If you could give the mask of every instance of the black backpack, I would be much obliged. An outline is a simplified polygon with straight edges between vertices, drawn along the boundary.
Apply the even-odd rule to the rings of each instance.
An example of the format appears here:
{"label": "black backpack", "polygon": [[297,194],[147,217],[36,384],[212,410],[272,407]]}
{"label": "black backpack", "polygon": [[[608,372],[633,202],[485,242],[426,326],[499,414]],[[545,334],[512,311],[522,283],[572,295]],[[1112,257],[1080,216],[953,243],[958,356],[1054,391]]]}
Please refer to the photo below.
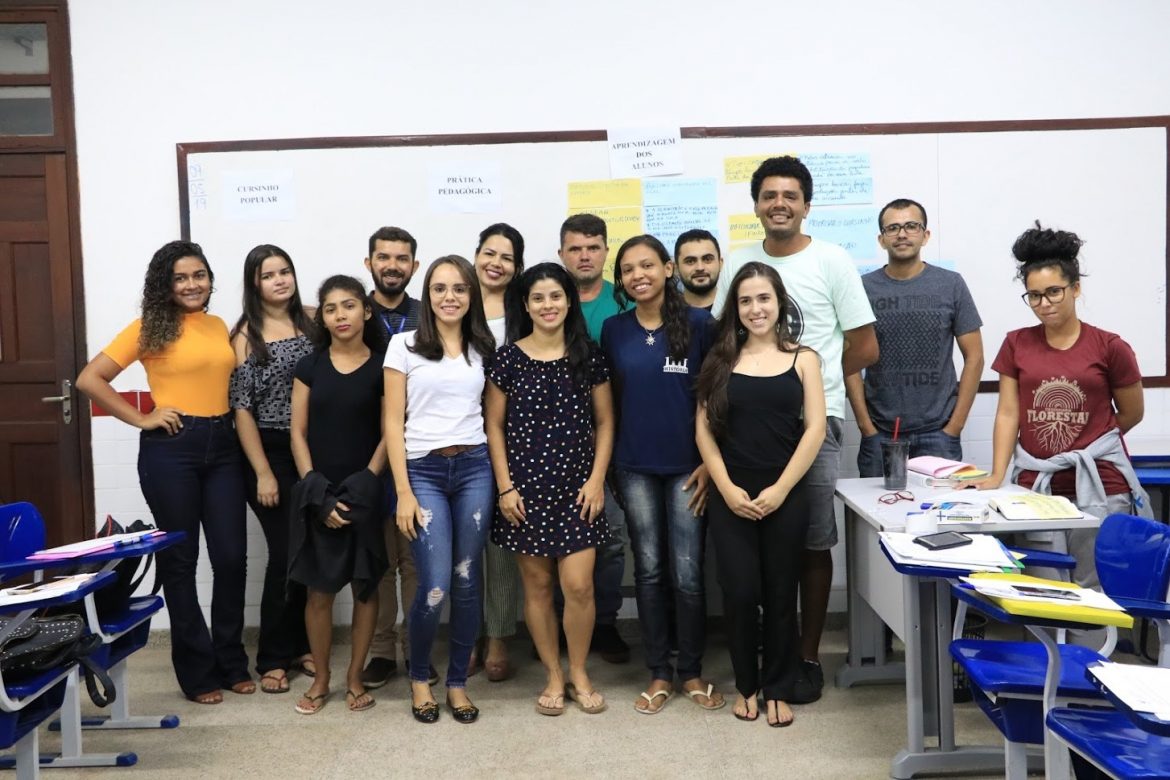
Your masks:
{"label": "black backpack", "polygon": [[[100,619],[112,617],[125,611],[129,600],[151,570],[154,554],[130,557],[120,561],[114,569],[115,580],[94,593],[94,603]],[[105,522],[95,534],[95,538],[102,538],[120,534],[154,530],[155,527],[139,519],[126,528],[122,526],[109,515]],[[161,588],[161,582],[156,578],[151,593],[156,595]]]}
{"label": "black backpack", "polygon": [[[90,697],[97,706],[106,707],[116,699],[115,687],[108,673],[93,662],[88,656],[101,647],[101,637],[86,633],[86,621],[78,614],[59,614],[49,617],[33,618],[22,623],[0,646],[0,669],[11,679],[19,680],[75,662],[81,666]],[[7,626],[12,617],[0,617],[0,630]]]}

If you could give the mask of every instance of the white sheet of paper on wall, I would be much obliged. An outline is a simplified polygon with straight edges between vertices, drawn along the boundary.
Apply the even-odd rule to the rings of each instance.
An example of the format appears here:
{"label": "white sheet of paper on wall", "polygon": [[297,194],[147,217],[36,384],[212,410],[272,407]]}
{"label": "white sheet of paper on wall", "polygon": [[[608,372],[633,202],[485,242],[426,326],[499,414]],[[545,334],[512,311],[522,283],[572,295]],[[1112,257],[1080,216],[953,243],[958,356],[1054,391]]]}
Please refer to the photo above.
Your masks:
{"label": "white sheet of paper on wall", "polygon": [[498,161],[452,161],[433,165],[428,175],[428,198],[431,211],[438,213],[498,213],[502,207],[502,164]]}
{"label": "white sheet of paper on wall", "polygon": [[221,178],[221,205],[223,216],[229,220],[257,222],[290,221],[296,218],[296,198],[294,173],[291,169],[225,171]]}

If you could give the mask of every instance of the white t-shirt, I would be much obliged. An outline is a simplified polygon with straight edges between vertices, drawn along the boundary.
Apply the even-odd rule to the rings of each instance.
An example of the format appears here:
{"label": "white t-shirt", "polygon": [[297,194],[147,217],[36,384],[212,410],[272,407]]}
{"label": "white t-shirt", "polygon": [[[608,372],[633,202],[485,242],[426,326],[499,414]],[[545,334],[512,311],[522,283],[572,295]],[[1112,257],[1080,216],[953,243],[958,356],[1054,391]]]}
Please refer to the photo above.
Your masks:
{"label": "white t-shirt", "polygon": [[416,331],[393,335],[387,351],[383,367],[399,371],[406,375],[406,396],[405,444],[408,460],[423,457],[433,450],[454,445],[473,445],[486,443],[482,406],[485,378],[481,356],[473,349],[469,350],[470,365],[462,355],[455,357],[444,356],[438,361],[428,360],[408,350],[415,342]]}
{"label": "white t-shirt", "polygon": [[497,349],[505,345],[506,327],[506,317],[502,316],[500,317],[486,320],[488,327],[495,339]]}
{"label": "white t-shirt", "polygon": [[815,350],[821,356],[827,416],[845,418],[845,395],[842,366],[845,332],[874,322],[875,318],[858,271],[847,251],[838,245],[813,238],[808,246],[796,254],[784,258],[771,257],[764,250],[762,243],[732,251],[720,274],[713,312],[721,312],[733,276],[748,262],[759,261],[779,271],[790,301],[789,316],[793,334],[799,343]]}

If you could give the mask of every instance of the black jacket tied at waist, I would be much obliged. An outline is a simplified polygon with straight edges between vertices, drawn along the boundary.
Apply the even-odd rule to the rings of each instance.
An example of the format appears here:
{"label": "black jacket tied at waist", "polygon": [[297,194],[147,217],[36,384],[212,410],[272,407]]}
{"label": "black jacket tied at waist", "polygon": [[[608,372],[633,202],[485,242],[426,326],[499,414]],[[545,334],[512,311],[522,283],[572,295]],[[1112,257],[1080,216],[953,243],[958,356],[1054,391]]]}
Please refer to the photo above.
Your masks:
{"label": "black jacket tied at waist", "polygon": [[[336,593],[352,581],[357,598],[365,602],[376,590],[377,586],[389,566],[383,531],[385,487],[382,480],[367,469],[361,469],[335,486],[318,471],[310,472],[294,486],[291,495],[288,578],[317,591]],[[337,513],[351,524],[334,530],[324,524],[339,502],[350,508]]]}

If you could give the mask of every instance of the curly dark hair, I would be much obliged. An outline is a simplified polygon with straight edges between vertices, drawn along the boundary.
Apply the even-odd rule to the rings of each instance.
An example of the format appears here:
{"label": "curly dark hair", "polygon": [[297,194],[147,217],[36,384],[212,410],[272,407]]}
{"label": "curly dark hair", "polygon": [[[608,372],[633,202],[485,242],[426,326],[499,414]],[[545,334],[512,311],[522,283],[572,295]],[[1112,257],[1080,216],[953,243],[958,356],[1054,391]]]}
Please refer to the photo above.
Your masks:
{"label": "curly dark hair", "polygon": [[753,174],[750,183],[750,190],[753,202],[758,202],[763,181],[769,177],[776,176],[796,179],[800,183],[805,203],[811,203],[813,198],[813,182],[811,173],[799,158],[791,156],[781,156],[764,160]]}
{"label": "curly dark hair", "polygon": [[156,251],[149,264],[144,279],[141,309],[141,330],[139,338],[139,348],[143,355],[159,353],[180,336],[183,310],[174,298],[173,276],[175,263],[183,258],[192,257],[202,262],[207,271],[210,282],[214,286],[214,274],[200,246],[196,243],[183,241],[171,241]]}
{"label": "curly dark hair", "polygon": [[[661,315],[668,339],[669,355],[672,360],[680,361],[686,358],[689,351],[691,334],[688,312],[688,306],[682,293],[672,279],[668,279],[664,285],[664,295],[661,307]],[[665,266],[673,262],[664,245],[654,236],[646,234],[633,237],[625,241],[619,249],[615,258],[614,271],[614,298],[622,309],[628,308],[634,302],[624,288],[621,270],[622,259],[626,252],[638,246],[645,246],[651,249]]]}
{"label": "curly dark hair", "polygon": [[427,270],[424,280],[422,298],[419,309],[419,325],[413,345],[406,347],[409,351],[431,361],[438,361],[444,356],[444,347],[437,328],[435,314],[430,301],[431,280],[436,269],[443,265],[452,265],[459,271],[463,281],[469,288],[469,309],[461,320],[462,353],[470,365],[469,350],[473,348],[479,353],[485,365],[490,362],[495,350],[495,339],[486,323],[482,298],[474,268],[469,261],[459,255],[448,255],[436,259]]}
{"label": "curly dark hair", "polygon": [[316,324],[305,312],[302,302],[295,267],[290,256],[282,248],[269,244],[255,246],[247,255],[243,267],[243,287],[242,314],[229,335],[233,339],[246,328],[246,338],[250,349],[260,363],[267,363],[270,358],[268,347],[263,337],[264,314],[263,303],[259,290],[259,277],[264,261],[272,257],[279,257],[287,262],[296,285],[287,305],[287,310],[296,330],[314,340]]}
{"label": "curly dark hair", "polygon": [[1019,265],[1016,277],[1024,282],[1029,273],[1048,267],[1058,268],[1071,285],[1077,283],[1083,275],[1080,269],[1078,257],[1080,249],[1084,242],[1073,232],[1043,228],[1037,219],[1034,228],[1028,229],[1017,238],[1012,247],[1012,253]]}
{"label": "curly dark hair", "polygon": [[569,307],[564,326],[565,349],[573,382],[588,389],[591,343],[584,317],[581,311],[579,294],[573,279],[561,264],[543,261],[517,276],[518,281],[507,288],[506,301],[507,343],[513,343],[533,333],[533,322],[525,304],[534,285],[539,281],[546,279],[552,280],[562,288]]}
{"label": "curly dark hair", "polygon": [[788,296],[780,276],[775,269],[763,263],[753,261],[745,264],[733,277],[721,314],[717,319],[715,340],[701,368],[697,382],[696,395],[699,404],[705,406],[710,430],[717,440],[721,438],[726,429],[728,408],[727,387],[741,349],[747,338],[747,333],[739,317],[737,301],[739,288],[748,278],[761,277],[770,283],[776,295],[779,310],[775,337],[778,348],[784,352],[795,352],[798,348],[792,343],[789,325]]}

